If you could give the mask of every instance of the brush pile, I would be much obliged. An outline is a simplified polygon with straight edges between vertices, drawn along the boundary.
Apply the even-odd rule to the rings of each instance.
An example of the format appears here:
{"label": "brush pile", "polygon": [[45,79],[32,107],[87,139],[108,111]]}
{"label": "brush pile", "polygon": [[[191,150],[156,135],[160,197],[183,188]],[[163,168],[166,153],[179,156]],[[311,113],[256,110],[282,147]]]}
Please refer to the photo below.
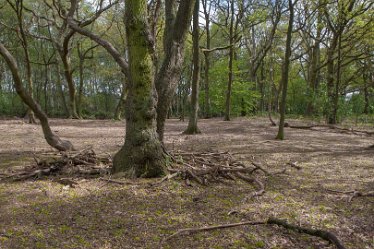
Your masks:
{"label": "brush pile", "polygon": [[261,180],[259,180],[259,176],[255,177],[255,172],[260,171],[266,176],[271,175],[262,166],[252,161],[250,165],[247,165],[237,160],[228,152],[191,152],[175,151],[170,153],[170,157],[172,162],[168,168],[170,175],[166,176],[162,181],[179,176],[186,181],[186,185],[191,185],[191,181],[194,181],[202,185],[206,185],[213,182],[219,182],[225,180],[243,180],[255,186],[257,190],[253,194],[253,196],[257,196],[262,195],[265,191],[265,187]]}
{"label": "brush pile", "polygon": [[67,177],[72,176],[77,177],[81,176],[88,177],[96,177],[100,175],[104,175],[109,174],[112,163],[110,155],[98,155],[91,149],[86,149],[78,152],[68,152],[48,153],[42,154],[38,157],[34,155],[35,164],[25,167],[21,170],[7,177],[15,181],[18,181],[32,179],[40,179],[47,176],[65,176]]}

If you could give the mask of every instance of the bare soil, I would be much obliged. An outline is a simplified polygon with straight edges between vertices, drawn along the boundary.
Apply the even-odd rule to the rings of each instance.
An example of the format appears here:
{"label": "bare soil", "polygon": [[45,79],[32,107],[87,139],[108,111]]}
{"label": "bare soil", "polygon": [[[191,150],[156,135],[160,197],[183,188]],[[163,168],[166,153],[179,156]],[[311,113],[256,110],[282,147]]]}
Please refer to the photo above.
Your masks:
{"label": "bare soil", "polygon": [[[74,179],[79,183],[74,188],[62,185],[50,179],[43,180],[0,183],[0,248],[158,248],[161,240],[180,229],[246,221],[260,221],[272,217],[287,219],[289,223],[307,227],[327,230],[334,233],[348,249],[374,249],[374,201],[372,197],[358,197],[349,202],[347,195],[332,192],[327,189],[340,191],[357,190],[364,192],[374,191],[374,166],[373,149],[367,149],[374,141],[373,137],[354,134],[343,134],[336,131],[323,129],[316,131],[286,128],[286,141],[273,140],[278,128],[270,126],[267,118],[237,119],[227,122],[218,119],[200,120],[199,125],[202,135],[181,135],[188,123],[177,120],[168,120],[166,128],[166,145],[169,150],[200,151],[228,151],[246,164],[251,160],[261,163],[269,172],[278,172],[286,168],[286,173],[266,177],[266,194],[251,199],[247,198],[254,190],[253,186],[245,182],[229,180],[204,186],[193,183],[192,188],[179,179],[151,185],[160,179],[126,180],[127,184],[120,185],[96,179]],[[335,248],[322,239],[293,232],[277,226],[259,225],[225,229],[176,237],[161,245],[164,248]],[[33,155],[53,151],[44,141],[40,126],[26,124],[21,120],[0,120],[0,176],[33,163]],[[69,140],[80,150],[90,146],[98,153],[115,153],[124,142],[124,122],[89,120],[51,120],[52,127],[60,136]],[[298,170],[288,166],[287,162],[297,162],[302,169]]]}

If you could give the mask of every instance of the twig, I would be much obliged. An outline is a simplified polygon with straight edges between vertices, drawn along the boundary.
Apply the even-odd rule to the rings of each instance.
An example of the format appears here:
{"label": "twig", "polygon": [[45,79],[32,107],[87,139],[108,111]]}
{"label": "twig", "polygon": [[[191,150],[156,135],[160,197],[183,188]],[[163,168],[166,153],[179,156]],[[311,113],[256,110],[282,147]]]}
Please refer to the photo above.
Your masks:
{"label": "twig", "polygon": [[286,164],[292,167],[298,169],[296,170],[300,170],[303,168],[298,165],[297,166],[297,162],[289,162]]}
{"label": "twig", "polygon": [[258,169],[262,171],[267,175],[272,175],[260,165],[259,164],[252,161],[251,160],[252,165],[256,167]]}

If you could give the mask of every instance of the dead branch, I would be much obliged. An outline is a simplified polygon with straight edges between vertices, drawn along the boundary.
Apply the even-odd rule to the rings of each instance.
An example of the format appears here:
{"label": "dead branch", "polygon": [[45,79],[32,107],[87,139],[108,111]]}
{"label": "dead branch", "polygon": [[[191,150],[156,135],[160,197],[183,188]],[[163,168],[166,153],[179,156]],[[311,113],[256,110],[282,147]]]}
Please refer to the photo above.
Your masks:
{"label": "dead branch", "polygon": [[298,165],[297,166],[297,162],[289,162],[286,164],[292,167],[298,169],[296,170],[300,170],[303,168]]}
{"label": "dead branch", "polygon": [[258,187],[258,191],[256,191],[252,194],[251,198],[255,197],[256,196],[260,196],[264,194],[265,192],[265,187],[263,183],[257,179],[255,178],[251,178],[244,175],[240,173],[236,173],[236,176],[239,178],[252,184],[255,183]]}
{"label": "dead branch", "polygon": [[180,229],[176,232],[165,238],[160,242],[159,247],[161,248],[162,244],[178,236],[183,235],[190,235],[196,233],[216,230],[237,227],[241,226],[254,225],[277,225],[285,228],[291,230],[301,233],[303,233],[323,239],[332,243],[339,249],[346,249],[335,235],[331,232],[319,229],[312,229],[290,224],[286,221],[275,218],[270,218],[265,221],[248,221],[244,222],[227,224],[210,226],[194,228],[188,228]]}
{"label": "dead branch", "polygon": [[374,191],[370,191],[365,193],[360,191],[355,190],[347,191],[341,191],[329,189],[325,189],[328,191],[334,193],[348,195],[348,202],[351,202],[353,198],[358,197],[374,197]]}
{"label": "dead branch", "polygon": [[267,175],[271,175],[268,171],[264,169],[261,165],[252,161],[251,160],[252,165],[256,167],[255,171],[256,169],[257,171],[257,169],[262,171]]}
{"label": "dead branch", "polygon": [[[170,158],[172,158],[173,164],[168,169],[169,172],[173,177],[180,176],[185,179],[189,183],[186,179],[195,181],[202,185],[205,185],[209,182],[218,182],[224,179],[236,180],[236,178],[240,178],[235,173],[239,173],[244,177],[251,175],[256,171],[259,170],[263,172],[267,175],[271,174],[258,163],[253,163],[248,166],[241,162],[236,160],[229,152],[190,152],[178,151],[170,153]],[[252,183],[253,183],[259,186],[263,183],[257,183],[258,180],[254,181],[246,181]],[[168,176],[163,178],[160,182],[170,179]],[[257,194],[263,194],[262,190]]]}
{"label": "dead branch", "polygon": [[334,244],[339,249],[346,249],[334,234],[328,231],[317,229],[312,229],[290,224],[285,221],[286,220],[282,220],[275,218],[269,218],[267,222],[267,224],[272,224],[284,227],[284,228],[295,231],[300,233],[304,233],[309,235],[319,237]]}
{"label": "dead branch", "polygon": [[163,239],[160,243],[160,248],[163,243],[164,243],[175,237],[179,236],[183,234],[186,235],[190,235],[194,233],[206,231],[210,231],[235,227],[249,225],[261,225],[266,224],[266,221],[259,221],[255,222],[251,221],[246,221],[248,222],[235,223],[220,225],[211,226],[195,228],[189,228],[181,229],[169,236]]}
{"label": "dead branch", "polygon": [[14,181],[18,181],[42,178],[43,176],[58,175],[78,175],[91,176],[108,174],[111,166],[111,159],[109,155],[99,156],[90,148],[88,148],[78,152],[65,152],[50,154],[46,156],[42,154],[44,158],[40,158],[35,155],[33,157],[36,164],[25,168],[22,171],[10,176]]}
{"label": "dead branch", "polygon": [[[336,130],[341,133],[350,134],[361,135],[366,134],[364,135],[370,136],[374,135],[374,131],[356,130],[352,128],[347,128],[339,127],[335,125],[316,124],[314,125],[292,125],[288,123],[285,123],[285,127],[296,129],[310,130],[315,131],[321,131],[318,129],[314,129],[317,128],[324,128],[332,130]],[[277,126],[277,123],[272,119],[271,114],[269,111],[268,115],[271,126]]]}

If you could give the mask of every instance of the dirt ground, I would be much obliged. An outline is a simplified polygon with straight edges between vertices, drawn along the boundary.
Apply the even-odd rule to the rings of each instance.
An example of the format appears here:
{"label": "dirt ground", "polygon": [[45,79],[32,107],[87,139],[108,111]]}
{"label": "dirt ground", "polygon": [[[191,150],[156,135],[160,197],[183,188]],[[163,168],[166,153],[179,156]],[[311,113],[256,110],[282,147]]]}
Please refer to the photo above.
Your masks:
{"label": "dirt ground", "polygon": [[[358,197],[349,202],[346,195],[327,191],[331,189],[340,191],[357,190],[365,192],[374,190],[374,150],[366,148],[374,143],[374,136],[339,133],[333,130],[303,130],[286,128],[286,141],[274,140],[277,128],[270,126],[266,118],[250,118],[224,122],[219,119],[201,120],[199,126],[203,133],[195,136],[181,135],[188,123],[177,120],[168,120],[166,128],[166,145],[169,150],[202,151],[229,151],[238,159],[247,164],[250,159],[260,163],[270,172],[278,172],[286,167],[286,173],[266,177],[266,194],[251,199],[247,197],[255,190],[252,185],[239,181],[228,181],[202,186],[195,184],[191,187],[180,180],[173,180],[154,185],[148,184],[158,180],[127,180],[128,184],[122,185],[110,183],[97,179],[75,179],[79,184],[73,189],[51,180],[26,181],[10,183],[0,182],[0,248],[158,248],[162,239],[182,228],[199,227],[245,221],[258,221],[273,217],[286,219],[293,224],[332,231],[348,249],[374,249],[374,199],[370,197]],[[322,239],[290,231],[280,227],[268,225],[258,225],[225,229],[178,236],[162,244],[164,248],[336,248]],[[0,120],[0,175],[33,163],[33,155],[52,151],[43,139],[40,126],[26,124],[20,120]],[[62,137],[68,139],[79,149],[92,145],[96,152],[114,154],[124,142],[124,122],[89,120],[51,120],[52,129]],[[301,171],[288,166],[287,162],[298,162]]]}

